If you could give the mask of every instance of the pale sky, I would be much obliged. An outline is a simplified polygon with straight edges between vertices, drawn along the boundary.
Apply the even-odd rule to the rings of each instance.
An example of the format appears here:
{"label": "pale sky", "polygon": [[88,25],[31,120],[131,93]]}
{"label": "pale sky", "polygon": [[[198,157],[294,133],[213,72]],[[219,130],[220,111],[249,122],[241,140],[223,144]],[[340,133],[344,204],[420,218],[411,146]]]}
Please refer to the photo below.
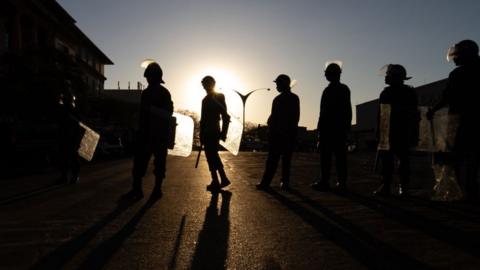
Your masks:
{"label": "pale sky", "polygon": [[319,113],[320,96],[327,83],[323,75],[325,61],[340,60],[344,63],[342,81],[350,87],[352,106],[377,98],[385,84],[378,71],[384,64],[395,63],[404,65],[412,79],[407,83],[416,86],[446,78],[455,65],[445,60],[447,48],[463,39],[472,39],[480,43],[480,0],[405,0],[401,1],[385,0],[311,0],[177,0],[173,1],[153,0],[57,0],[76,20],[79,27],[116,65],[106,67],[106,88],[116,88],[119,80],[122,88],[127,88],[128,80],[134,88],[137,81],[146,84],[140,64],[146,58],[153,58],[163,67],[165,86],[170,90],[176,109],[200,110],[201,99],[204,94],[200,81],[203,76],[212,74],[217,80],[217,86],[227,97],[227,104],[232,114],[241,114],[241,101],[230,89],[246,93],[250,90],[269,86],[273,91],[258,91],[248,99],[246,121],[262,124],[266,123],[273,99],[277,94],[273,80],[279,73],[286,73],[298,82],[293,90],[301,99],[301,114],[300,125],[315,129]]}

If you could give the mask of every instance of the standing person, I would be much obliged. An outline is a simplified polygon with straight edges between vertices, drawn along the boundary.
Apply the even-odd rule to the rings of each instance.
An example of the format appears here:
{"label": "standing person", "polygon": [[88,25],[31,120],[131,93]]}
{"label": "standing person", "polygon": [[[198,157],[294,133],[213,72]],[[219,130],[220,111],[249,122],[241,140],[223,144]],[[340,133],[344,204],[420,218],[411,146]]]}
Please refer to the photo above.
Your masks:
{"label": "standing person", "polygon": [[148,83],[147,89],[143,90],[141,97],[139,125],[132,171],[133,181],[132,190],[121,197],[125,199],[139,200],[143,198],[142,179],[145,175],[150,159],[153,153],[154,159],[154,165],[155,185],[151,197],[158,198],[162,196],[162,185],[166,170],[166,159],[168,151],[169,130],[171,118],[173,111],[173,104],[169,90],[163,86],[163,71],[157,63],[153,62],[148,65],[145,70],[144,75]]}
{"label": "standing person", "polygon": [[480,117],[480,112],[478,108],[478,102],[480,99],[480,66],[479,47],[473,40],[463,40],[456,44],[449,51],[448,58],[453,60],[457,67],[449,74],[447,86],[443,93],[441,101],[432,108],[427,114],[427,118],[432,119],[436,111],[443,107],[448,106],[450,115],[459,115],[459,123],[453,147],[453,161],[458,180],[462,180],[467,197],[467,200],[478,201],[479,197],[478,182],[477,178],[480,156],[480,142],[479,144],[480,132],[478,126],[478,120]]}
{"label": "standing person", "polygon": [[291,92],[291,80],[289,76],[282,74],[275,79],[277,91],[281,93],[273,100],[271,114],[268,119],[269,137],[269,152],[263,177],[260,183],[256,185],[257,189],[263,190],[269,188],[276,171],[280,157],[282,157],[282,171],[281,188],[285,190],[289,190],[291,160],[296,140],[300,113],[299,99],[297,95]]}
{"label": "standing person", "polygon": [[408,187],[410,180],[410,157],[409,148],[417,145],[418,141],[418,132],[419,114],[417,106],[418,102],[415,90],[410,86],[404,84],[404,81],[410,79],[407,75],[405,68],[397,64],[391,64],[387,66],[385,81],[388,86],[380,93],[379,104],[387,104],[391,106],[390,123],[389,136],[390,150],[382,152],[382,183],[378,189],[374,191],[374,195],[385,196],[391,195],[391,184],[393,179],[394,163],[395,155],[399,161],[399,173],[401,185],[399,192],[400,195],[408,195]]}
{"label": "standing person", "polygon": [[320,115],[317,127],[320,145],[321,165],[321,179],[313,184],[312,188],[321,191],[328,191],[330,188],[330,174],[332,155],[335,155],[336,167],[338,180],[337,187],[338,191],[346,191],[347,173],[347,134],[350,129],[352,117],[352,113],[350,97],[350,91],[347,85],[340,83],[341,69],[339,65],[335,63],[330,63],[325,70],[325,77],[330,83],[325,89],[322,95],[320,107]]}
{"label": "standing person", "polygon": [[[201,83],[207,94],[202,101],[200,127],[200,140],[205,149],[205,153],[212,179],[210,184],[206,186],[208,191],[218,191],[222,188],[228,186],[230,182],[225,173],[223,165],[218,153],[220,140],[225,141],[227,134],[230,121],[230,117],[227,112],[227,108],[224,95],[220,93],[215,92],[215,79],[211,76],[206,76],[202,79]],[[219,120],[222,120],[222,127],[220,128]],[[218,178],[217,171],[221,179],[220,184]]]}
{"label": "standing person", "polygon": [[68,183],[73,184],[79,181],[80,164],[79,163],[78,149],[80,145],[81,135],[81,130],[79,125],[80,119],[80,115],[75,103],[75,98],[71,90],[71,82],[68,80],[64,80],[62,89],[61,90],[59,96],[56,115],[59,127],[59,141],[60,163],[61,177],[57,181],[57,183]]}

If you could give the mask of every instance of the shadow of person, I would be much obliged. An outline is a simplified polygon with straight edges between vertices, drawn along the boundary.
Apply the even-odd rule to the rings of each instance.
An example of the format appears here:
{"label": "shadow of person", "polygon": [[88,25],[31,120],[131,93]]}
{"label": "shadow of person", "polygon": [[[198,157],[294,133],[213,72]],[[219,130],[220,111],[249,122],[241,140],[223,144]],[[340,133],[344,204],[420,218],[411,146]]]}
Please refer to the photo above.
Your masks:
{"label": "shadow of person", "polygon": [[302,219],[306,223],[311,225],[316,231],[322,234],[328,239],[347,251],[350,255],[366,266],[371,269],[432,269],[428,265],[393,246],[367,231],[365,229],[322,205],[318,202],[304,195],[296,189],[290,188],[288,195],[280,193],[273,189],[266,191],[269,195]]}
{"label": "shadow of person", "polygon": [[119,202],[113,211],[109,213],[78,236],[63,244],[41,259],[34,265],[32,269],[60,269],[94,238],[100,232],[111,222],[119,216],[134,203],[129,202]]}
{"label": "shadow of person", "polygon": [[[459,219],[453,216],[450,218],[437,218],[415,210],[419,203],[409,204],[407,200],[389,199],[380,199],[376,197],[371,197],[356,193],[349,193],[343,197],[362,205],[383,215],[387,218],[395,221],[412,228],[420,231],[448,244],[471,254],[477,256],[480,251],[480,247],[478,243],[480,240],[480,236],[477,234],[451,224],[450,219]],[[449,215],[448,211],[444,211],[443,215]]]}
{"label": "shadow of person", "polygon": [[111,237],[101,243],[91,251],[84,261],[80,266],[79,269],[100,269],[104,267],[123,244],[128,237],[135,232],[136,227],[139,223],[148,210],[157,202],[159,198],[155,197],[151,197],[130,220],[124,227]]}
{"label": "shadow of person", "polygon": [[[212,195],[210,203],[206,210],[205,219],[202,229],[199,234],[197,244],[191,265],[191,269],[226,269],[226,261],[228,253],[228,246],[230,225],[229,216],[229,206],[232,194],[231,192],[223,190],[219,192],[212,193]],[[220,193],[222,200],[219,212],[217,207],[219,196]]]}

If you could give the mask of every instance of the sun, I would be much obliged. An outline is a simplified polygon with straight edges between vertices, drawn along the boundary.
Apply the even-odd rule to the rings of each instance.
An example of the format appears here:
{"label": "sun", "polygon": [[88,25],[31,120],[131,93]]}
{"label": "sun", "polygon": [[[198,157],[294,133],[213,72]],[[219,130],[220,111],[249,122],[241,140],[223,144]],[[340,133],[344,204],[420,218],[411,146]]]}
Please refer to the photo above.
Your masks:
{"label": "sun", "polygon": [[192,77],[187,88],[190,89],[188,99],[195,100],[200,104],[200,102],[205,95],[205,92],[202,87],[201,82],[202,78],[208,75],[214,77],[216,84],[215,91],[225,94],[227,106],[229,113],[239,116],[241,114],[243,106],[240,98],[234,91],[244,92],[244,85],[235,74],[227,69],[218,67],[207,67],[197,70]]}

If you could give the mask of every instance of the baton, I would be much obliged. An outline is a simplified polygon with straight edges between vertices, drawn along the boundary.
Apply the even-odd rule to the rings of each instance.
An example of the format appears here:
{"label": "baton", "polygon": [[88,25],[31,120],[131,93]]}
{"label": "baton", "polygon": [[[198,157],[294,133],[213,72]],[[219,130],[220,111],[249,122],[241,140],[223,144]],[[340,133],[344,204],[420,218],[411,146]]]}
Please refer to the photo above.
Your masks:
{"label": "baton", "polygon": [[377,149],[376,152],[375,158],[374,160],[373,173],[376,173],[378,164],[379,156],[379,151],[381,151]]}
{"label": "baton", "polygon": [[198,153],[195,165],[195,168],[197,168],[199,163],[200,158],[203,147],[203,144],[201,144],[200,149]]}

